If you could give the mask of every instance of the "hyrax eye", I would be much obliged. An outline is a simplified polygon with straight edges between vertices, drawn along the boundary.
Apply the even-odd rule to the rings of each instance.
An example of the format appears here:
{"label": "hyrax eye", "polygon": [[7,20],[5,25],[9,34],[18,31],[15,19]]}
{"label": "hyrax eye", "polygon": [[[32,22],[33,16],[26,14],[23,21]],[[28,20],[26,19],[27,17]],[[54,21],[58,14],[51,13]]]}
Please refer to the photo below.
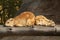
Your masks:
{"label": "hyrax eye", "polygon": [[7,23],[9,23],[8,21]]}

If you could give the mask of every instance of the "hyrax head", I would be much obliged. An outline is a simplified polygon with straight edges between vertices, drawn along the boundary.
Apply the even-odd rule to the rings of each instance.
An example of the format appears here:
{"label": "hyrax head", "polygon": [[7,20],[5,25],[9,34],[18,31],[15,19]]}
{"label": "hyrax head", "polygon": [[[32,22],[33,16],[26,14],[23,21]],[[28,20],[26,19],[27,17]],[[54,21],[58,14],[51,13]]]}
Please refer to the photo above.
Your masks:
{"label": "hyrax head", "polygon": [[14,20],[15,19],[11,18],[9,19],[5,22],[5,26],[14,26]]}

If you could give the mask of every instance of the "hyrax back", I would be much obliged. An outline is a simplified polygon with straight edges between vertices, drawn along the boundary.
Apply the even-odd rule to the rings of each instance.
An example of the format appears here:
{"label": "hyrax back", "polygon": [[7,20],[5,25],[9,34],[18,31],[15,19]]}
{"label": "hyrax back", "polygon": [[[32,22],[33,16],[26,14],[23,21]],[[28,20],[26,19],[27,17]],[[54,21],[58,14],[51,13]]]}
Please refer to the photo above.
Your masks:
{"label": "hyrax back", "polygon": [[22,12],[21,14],[14,18],[15,20],[15,25],[18,26],[30,26],[34,25],[35,21],[35,16],[32,12],[26,11],[27,12]]}

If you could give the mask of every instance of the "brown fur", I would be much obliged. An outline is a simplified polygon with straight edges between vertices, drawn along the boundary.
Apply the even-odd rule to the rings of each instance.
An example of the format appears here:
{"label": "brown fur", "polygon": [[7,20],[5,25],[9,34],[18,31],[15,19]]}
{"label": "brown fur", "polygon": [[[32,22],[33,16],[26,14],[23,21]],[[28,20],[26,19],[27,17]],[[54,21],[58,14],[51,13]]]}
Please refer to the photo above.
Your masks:
{"label": "brown fur", "polygon": [[[16,26],[30,26],[34,25],[35,21],[35,16],[32,12],[26,11],[27,12],[23,12],[19,15],[13,18],[14,24]],[[8,19],[6,22],[7,24]],[[11,22],[10,20],[9,23]],[[6,24],[6,26],[7,26],[7,25]]]}

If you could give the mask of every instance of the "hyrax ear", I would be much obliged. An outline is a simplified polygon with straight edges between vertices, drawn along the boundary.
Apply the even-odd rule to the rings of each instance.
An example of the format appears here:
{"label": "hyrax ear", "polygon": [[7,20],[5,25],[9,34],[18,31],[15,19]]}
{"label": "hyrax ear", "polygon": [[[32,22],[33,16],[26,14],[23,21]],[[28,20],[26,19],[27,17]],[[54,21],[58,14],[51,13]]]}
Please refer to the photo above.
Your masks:
{"label": "hyrax ear", "polygon": [[11,21],[15,19],[11,18],[8,20],[12,20]]}
{"label": "hyrax ear", "polygon": [[14,18],[10,18],[10,20],[12,19]]}

